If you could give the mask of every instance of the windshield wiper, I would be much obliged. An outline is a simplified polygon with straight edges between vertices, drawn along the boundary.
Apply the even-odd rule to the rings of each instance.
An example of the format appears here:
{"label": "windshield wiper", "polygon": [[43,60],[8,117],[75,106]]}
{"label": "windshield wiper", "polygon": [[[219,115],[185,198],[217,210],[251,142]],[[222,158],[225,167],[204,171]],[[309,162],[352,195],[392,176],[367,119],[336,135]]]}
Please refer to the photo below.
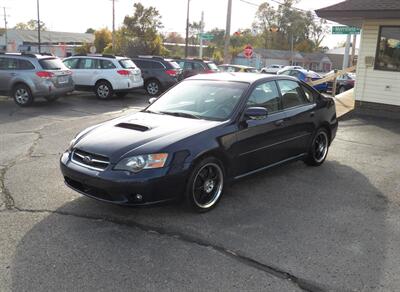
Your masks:
{"label": "windshield wiper", "polygon": [[154,114],[158,114],[161,115],[165,113],[161,112],[160,112],[148,110],[143,110],[142,112],[150,113]]}
{"label": "windshield wiper", "polygon": [[193,114],[181,112],[173,112],[165,111],[160,113],[164,114],[171,115],[179,117],[183,117],[195,119],[201,119],[200,117]]}

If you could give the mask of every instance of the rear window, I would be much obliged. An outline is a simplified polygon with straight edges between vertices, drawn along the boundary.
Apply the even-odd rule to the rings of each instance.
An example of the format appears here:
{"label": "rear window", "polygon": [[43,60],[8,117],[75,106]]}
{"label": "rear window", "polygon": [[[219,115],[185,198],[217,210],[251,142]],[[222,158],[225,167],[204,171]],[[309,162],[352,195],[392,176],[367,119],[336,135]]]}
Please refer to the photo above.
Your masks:
{"label": "rear window", "polygon": [[212,62],[211,62],[207,63],[207,64],[210,69],[215,71],[219,71],[219,70],[216,64]]}
{"label": "rear window", "polygon": [[134,62],[132,60],[128,59],[122,59],[124,60],[120,60],[119,62],[122,67],[126,69],[132,69],[136,68],[136,66]]}
{"label": "rear window", "polygon": [[44,70],[59,70],[65,67],[64,66],[64,65],[60,59],[56,58],[49,58],[47,59],[43,59],[39,60],[39,63]]}
{"label": "rear window", "polygon": [[171,66],[175,69],[180,69],[181,68],[178,63],[174,61],[170,61],[169,64],[171,64]]}

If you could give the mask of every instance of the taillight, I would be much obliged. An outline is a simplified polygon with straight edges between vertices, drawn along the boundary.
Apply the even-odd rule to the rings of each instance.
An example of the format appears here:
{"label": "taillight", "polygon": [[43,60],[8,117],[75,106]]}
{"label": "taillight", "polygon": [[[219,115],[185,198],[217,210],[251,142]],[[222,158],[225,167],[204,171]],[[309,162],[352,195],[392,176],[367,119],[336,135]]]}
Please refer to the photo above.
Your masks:
{"label": "taillight", "polygon": [[177,70],[171,70],[173,69],[169,70],[166,70],[165,73],[172,77],[176,77],[178,73]]}
{"label": "taillight", "polygon": [[118,70],[117,73],[121,75],[126,76],[130,75],[130,71],[126,70]]}
{"label": "taillight", "polygon": [[215,73],[215,71],[214,71],[210,69],[205,71],[206,74]]}
{"label": "taillight", "polygon": [[46,79],[54,77],[55,75],[54,73],[46,71],[40,71],[36,72],[36,75],[41,78],[45,78]]}

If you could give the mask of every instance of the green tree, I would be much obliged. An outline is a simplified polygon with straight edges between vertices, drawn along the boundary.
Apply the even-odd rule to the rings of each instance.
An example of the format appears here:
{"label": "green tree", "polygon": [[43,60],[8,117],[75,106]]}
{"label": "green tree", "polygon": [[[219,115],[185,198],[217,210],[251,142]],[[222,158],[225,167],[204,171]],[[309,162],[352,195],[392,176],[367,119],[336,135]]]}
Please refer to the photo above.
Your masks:
{"label": "green tree", "polygon": [[[21,22],[17,23],[14,28],[14,29],[21,30],[37,30],[38,28],[38,24],[37,20],[32,19],[25,23]],[[46,31],[47,29],[45,23],[42,21],[40,21],[40,30],[42,31]]]}
{"label": "green tree", "polygon": [[162,38],[159,31],[162,27],[161,17],[158,10],[154,7],[151,6],[147,8],[140,3],[134,3],[134,12],[133,16],[126,16],[123,23],[118,39],[120,43],[115,47],[119,47],[117,51],[120,50],[126,55],[147,54],[158,55],[167,54],[168,52],[163,45]]}
{"label": "green tree", "polygon": [[88,28],[85,33],[87,33],[94,34],[95,32],[96,31],[92,28]]}
{"label": "green tree", "polygon": [[112,34],[107,28],[103,28],[94,32],[95,37],[94,44],[98,53],[103,53],[103,51],[107,46],[109,44],[112,42]]}
{"label": "green tree", "polygon": [[90,49],[91,45],[87,43],[82,43],[84,44],[76,48],[75,49],[75,53],[78,54],[86,54],[90,53]]}
{"label": "green tree", "polygon": [[327,31],[326,21],[322,20],[315,20],[311,12],[305,12],[293,7],[299,0],[284,0],[282,4],[276,9],[266,2],[260,5],[256,13],[255,22],[253,26],[259,34],[264,48],[281,49],[290,49],[292,40],[293,40],[294,46],[307,51],[317,51],[321,44]]}

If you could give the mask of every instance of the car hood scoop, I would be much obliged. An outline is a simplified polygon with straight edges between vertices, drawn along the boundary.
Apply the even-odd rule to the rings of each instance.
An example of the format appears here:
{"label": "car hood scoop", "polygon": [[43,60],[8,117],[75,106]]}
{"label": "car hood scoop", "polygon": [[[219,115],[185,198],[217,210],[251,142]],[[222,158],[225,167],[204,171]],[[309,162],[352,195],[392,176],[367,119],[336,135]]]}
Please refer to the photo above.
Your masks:
{"label": "car hood scoop", "polygon": [[127,122],[123,122],[115,125],[117,127],[133,130],[140,131],[140,132],[144,132],[150,130],[151,128],[147,126],[136,124]]}

